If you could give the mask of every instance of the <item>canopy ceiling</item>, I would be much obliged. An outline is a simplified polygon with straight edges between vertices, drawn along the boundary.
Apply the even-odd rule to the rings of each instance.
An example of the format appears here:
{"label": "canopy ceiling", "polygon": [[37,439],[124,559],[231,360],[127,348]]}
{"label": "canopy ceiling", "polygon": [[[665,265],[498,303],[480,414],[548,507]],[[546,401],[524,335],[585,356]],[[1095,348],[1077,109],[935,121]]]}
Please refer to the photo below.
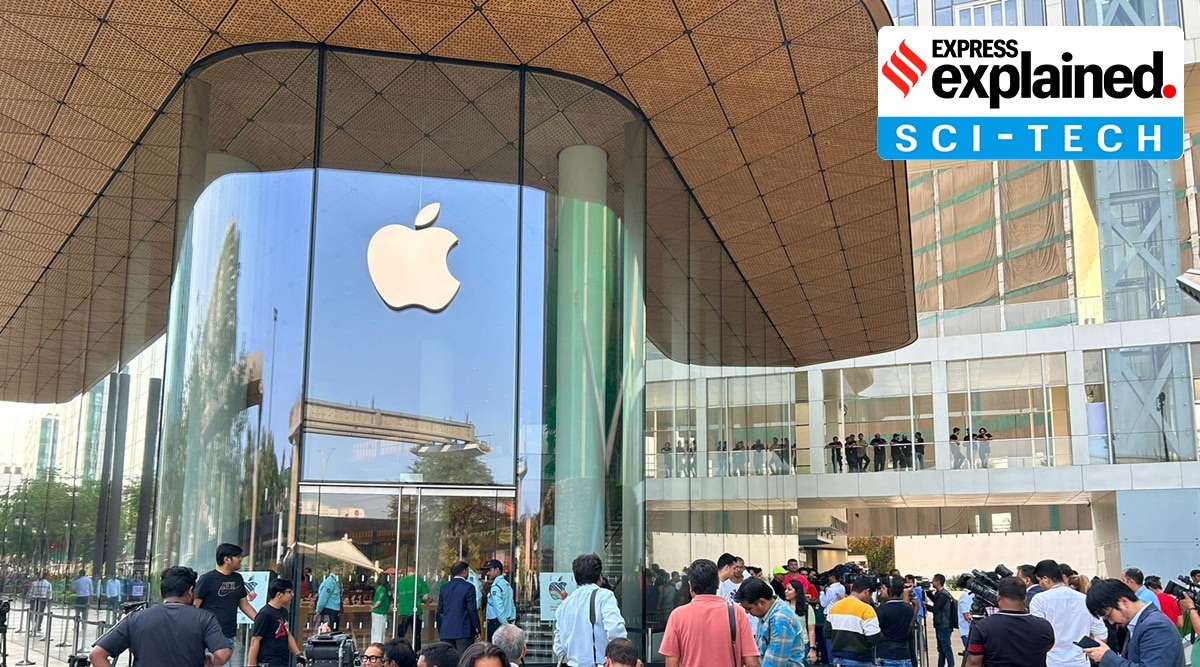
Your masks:
{"label": "canopy ceiling", "polygon": [[[303,42],[483,62],[529,65],[586,79],[617,92],[644,113],[745,282],[755,309],[765,314],[765,351],[717,361],[778,365],[804,365],[893,350],[914,340],[916,327],[904,164],[881,161],[875,153],[876,31],[891,22],[881,0],[473,0],[40,0],[0,0],[0,400],[65,400],[163,330],[169,289],[171,230],[150,226],[116,246],[105,246],[102,228],[88,244],[96,258],[55,261],[186,71],[199,60],[235,46],[265,42]],[[669,357],[707,364],[661,333],[672,327],[650,280],[647,319],[648,334]],[[92,290],[70,290],[65,274],[71,268],[93,272]],[[118,282],[95,277],[107,257],[126,264]],[[134,334],[126,330],[130,289],[143,295]],[[68,326],[69,315],[86,302],[88,326],[76,332]],[[34,298],[54,280],[63,298]],[[80,363],[64,349],[75,344],[93,358]],[[47,382],[73,363],[78,377]],[[174,211],[154,212],[166,224],[174,224]]]}

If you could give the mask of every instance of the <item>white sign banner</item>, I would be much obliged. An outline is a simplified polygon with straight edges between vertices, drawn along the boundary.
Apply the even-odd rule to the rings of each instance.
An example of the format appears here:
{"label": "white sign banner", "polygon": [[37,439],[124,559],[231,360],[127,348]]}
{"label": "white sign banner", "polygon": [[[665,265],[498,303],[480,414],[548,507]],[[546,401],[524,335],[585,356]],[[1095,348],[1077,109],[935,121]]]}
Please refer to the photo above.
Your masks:
{"label": "white sign banner", "polygon": [[[271,571],[266,571],[242,572],[247,593],[247,600],[256,613],[260,611],[268,600],[268,590]],[[237,615],[238,625],[252,625],[252,620],[239,610]]]}
{"label": "white sign banner", "polygon": [[570,593],[577,588],[573,572],[539,573],[540,605],[540,620],[544,622],[555,620],[555,615],[558,608]]}

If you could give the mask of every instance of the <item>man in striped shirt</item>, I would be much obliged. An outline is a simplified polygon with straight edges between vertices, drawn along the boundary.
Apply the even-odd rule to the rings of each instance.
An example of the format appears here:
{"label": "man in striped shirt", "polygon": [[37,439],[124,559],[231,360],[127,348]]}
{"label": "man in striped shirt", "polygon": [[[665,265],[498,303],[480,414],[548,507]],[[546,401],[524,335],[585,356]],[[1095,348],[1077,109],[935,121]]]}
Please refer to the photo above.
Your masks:
{"label": "man in striped shirt", "polygon": [[832,644],[832,656],[834,663],[844,667],[871,667],[874,663],[874,650],[882,641],[881,627],[875,610],[869,603],[873,586],[872,578],[861,576],[852,581],[851,593],[831,606],[826,615],[825,634]]}
{"label": "man in striped shirt", "polygon": [[42,622],[52,594],[52,587],[49,577],[50,573],[46,571],[42,575],[41,579],[30,584],[28,595],[30,604],[31,616],[30,621],[34,624],[29,636],[36,636],[40,634]]}

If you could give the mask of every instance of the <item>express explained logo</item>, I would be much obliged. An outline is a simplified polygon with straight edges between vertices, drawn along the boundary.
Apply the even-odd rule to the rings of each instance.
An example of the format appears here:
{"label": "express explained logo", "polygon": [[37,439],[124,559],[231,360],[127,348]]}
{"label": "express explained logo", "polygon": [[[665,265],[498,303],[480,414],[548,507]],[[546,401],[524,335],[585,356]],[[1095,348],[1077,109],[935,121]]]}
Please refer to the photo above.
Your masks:
{"label": "express explained logo", "polygon": [[[1150,62],[1132,67],[1121,62],[1104,66],[1095,63],[1075,62],[1076,56],[1070,51],[1062,51],[1057,63],[1035,62],[1033,51],[1021,48],[1017,39],[1000,40],[960,39],[956,40],[934,40],[931,47],[933,60],[1000,59],[1011,61],[999,64],[951,62],[935,66],[931,75],[932,92],[941,99],[972,98],[988,99],[990,109],[999,109],[1001,100],[1017,98],[1030,99],[1123,99],[1132,96],[1142,99],[1170,99],[1176,95],[1176,86],[1164,83],[1164,55],[1162,49],[1150,53]],[[903,41],[900,48],[905,49],[906,45]]]}
{"label": "express explained logo", "polygon": [[879,155],[885,159],[961,159],[1000,160],[1055,159],[1178,159],[1183,147],[1184,32],[1177,27],[1086,26],[1082,27],[1010,26],[989,27],[891,26],[880,29],[878,47]]}
{"label": "express explained logo", "polygon": [[902,40],[900,45],[881,69],[883,75],[897,87],[905,98],[927,70],[927,64]]}

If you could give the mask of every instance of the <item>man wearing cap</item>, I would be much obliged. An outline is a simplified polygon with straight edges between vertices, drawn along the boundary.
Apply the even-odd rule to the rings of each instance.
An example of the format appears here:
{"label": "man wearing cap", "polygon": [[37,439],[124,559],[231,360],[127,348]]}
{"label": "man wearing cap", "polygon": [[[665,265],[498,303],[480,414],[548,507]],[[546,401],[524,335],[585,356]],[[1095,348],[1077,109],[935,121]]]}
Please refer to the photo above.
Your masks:
{"label": "man wearing cap", "polygon": [[787,574],[787,570],[782,566],[778,566],[773,569],[770,584],[778,599],[786,599],[786,588],[784,584],[785,578]]}
{"label": "man wearing cap", "polygon": [[504,624],[515,623],[516,619],[516,614],[513,589],[506,580],[502,563],[498,560],[493,559],[485,564],[483,568],[485,574],[492,582],[488,593],[486,617],[487,621],[486,637],[490,642],[495,631]]}

